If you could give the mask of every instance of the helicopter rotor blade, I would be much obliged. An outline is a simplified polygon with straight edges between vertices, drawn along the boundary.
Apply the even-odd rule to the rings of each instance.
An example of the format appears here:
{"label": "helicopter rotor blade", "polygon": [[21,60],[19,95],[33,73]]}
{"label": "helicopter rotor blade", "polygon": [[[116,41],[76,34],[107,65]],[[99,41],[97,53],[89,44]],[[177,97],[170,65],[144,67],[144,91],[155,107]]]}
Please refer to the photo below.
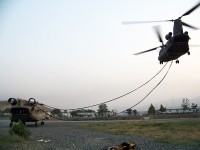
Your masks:
{"label": "helicopter rotor blade", "polygon": [[160,27],[158,26],[154,26],[154,29],[159,40],[162,44],[163,46],[163,40],[161,36]]}
{"label": "helicopter rotor blade", "polygon": [[200,47],[200,45],[188,45],[191,47]]}
{"label": "helicopter rotor blade", "polygon": [[198,30],[200,28],[195,27],[184,22],[182,22],[182,26],[183,25],[187,27],[191,28],[195,30]]}
{"label": "helicopter rotor blade", "polygon": [[[175,19],[172,19],[168,20],[164,20],[150,21],[130,21],[122,22],[123,25],[136,24],[148,23],[163,22],[169,22],[169,21],[173,22],[174,20]],[[186,16],[190,14],[200,6],[200,2],[198,3],[186,12],[181,16],[177,19],[180,19],[184,16]]]}
{"label": "helicopter rotor blade", "polygon": [[190,14],[191,13],[200,6],[200,2],[196,4],[196,5],[186,12],[180,17],[178,18],[180,19],[184,16],[186,16]]}
{"label": "helicopter rotor blade", "polygon": [[136,24],[150,23],[163,22],[174,21],[172,20],[159,20],[157,21],[130,21],[122,22],[123,25]]}
{"label": "helicopter rotor blade", "polygon": [[151,49],[140,52],[133,54],[136,55],[137,55],[145,53],[156,50],[158,48],[162,46],[157,46],[159,47],[155,47]]}

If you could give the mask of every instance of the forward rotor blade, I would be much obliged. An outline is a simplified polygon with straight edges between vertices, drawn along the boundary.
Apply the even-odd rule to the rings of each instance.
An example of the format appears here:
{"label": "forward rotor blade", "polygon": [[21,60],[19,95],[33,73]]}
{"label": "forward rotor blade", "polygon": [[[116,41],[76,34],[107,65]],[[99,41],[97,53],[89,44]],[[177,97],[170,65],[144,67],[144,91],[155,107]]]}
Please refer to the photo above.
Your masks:
{"label": "forward rotor blade", "polygon": [[160,47],[160,46],[157,47],[147,50],[133,54],[136,55],[142,54],[148,52],[153,51]]}
{"label": "forward rotor blade", "polygon": [[154,26],[154,29],[159,40],[162,44],[163,46],[163,42],[160,31],[160,27],[158,26]]}
{"label": "forward rotor blade", "polygon": [[200,47],[200,45],[188,45],[191,47]]}
{"label": "forward rotor blade", "polygon": [[200,6],[200,2],[197,4],[196,5],[186,12],[180,17],[178,18],[183,18],[181,17],[186,16],[190,14],[191,13]]}
{"label": "forward rotor blade", "polygon": [[174,20],[162,20],[158,21],[131,21],[123,22],[121,23],[125,25],[132,24],[136,24],[149,23],[161,22],[165,22],[172,21]]}
{"label": "forward rotor blade", "polygon": [[184,22],[182,22],[182,26],[183,25],[190,28],[197,30],[200,28],[195,27]]}

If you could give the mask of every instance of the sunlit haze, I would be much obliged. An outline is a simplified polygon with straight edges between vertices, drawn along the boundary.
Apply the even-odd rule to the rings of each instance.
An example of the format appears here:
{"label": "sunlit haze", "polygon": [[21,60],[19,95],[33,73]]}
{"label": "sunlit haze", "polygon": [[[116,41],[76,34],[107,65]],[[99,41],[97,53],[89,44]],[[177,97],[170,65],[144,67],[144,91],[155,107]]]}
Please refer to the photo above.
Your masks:
{"label": "sunlit haze", "polygon": [[[142,0],[138,1],[128,0],[101,0],[97,1],[91,0],[61,0],[57,1],[53,0],[28,0],[12,1],[0,0],[0,100],[6,100],[10,97],[28,99],[33,97],[40,102],[50,106],[65,109],[69,109],[83,107],[104,102],[122,95],[135,89],[147,81],[157,73],[164,65],[160,65],[158,59],[159,49],[155,51],[141,55],[135,56],[134,53],[152,48],[160,45],[152,27],[156,25],[160,25],[162,36],[166,43],[164,36],[173,30],[173,22],[126,25],[121,24],[125,21],[140,21],[159,20],[176,19],[200,1],[196,0],[172,0],[164,1],[158,0],[150,1]],[[132,109],[141,110],[147,110],[151,103],[158,109],[162,103],[167,108],[180,107],[182,98],[188,98],[191,103],[195,101],[200,107],[200,47],[190,47],[191,56],[186,54],[179,58],[180,64],[174,62],[168,74],[162,83],[141,103]],[[134,105],[148,94],[155,85],[159,82],[166,72],[171,62],[169,62],[163,72],[148,84],[135,92],[117,100],[106,104],[109,110],[116,109],[118,112],[126,109]],[[200,27],[200,21],[199,17],[200,11],[200,7],[191,14],[182,18],[183,21],[195,26]],[[184,31],[188,31],[191,38],[188,44],[199,45],[200,30],[193,30],[184,26]],[[99,107],[93,107],[92,109],[96,110]]]}

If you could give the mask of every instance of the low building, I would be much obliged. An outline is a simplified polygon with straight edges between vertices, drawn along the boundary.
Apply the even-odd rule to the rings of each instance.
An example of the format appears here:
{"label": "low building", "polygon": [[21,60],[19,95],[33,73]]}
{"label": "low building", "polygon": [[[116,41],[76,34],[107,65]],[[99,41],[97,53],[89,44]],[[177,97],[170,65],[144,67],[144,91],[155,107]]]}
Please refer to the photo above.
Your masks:
{"label": "low building", "polygon": [[81,117],[95,117],[95,111],[91,111],[93,112],[77,112],[77,115]]}
{"label": "low building", "polygon": [[72,117],[70,112],[62,112],[62,116],[67,117]]}
{"label": "low building", "polygon": [[[181,108],[177,108],[173,109],[166,109],[166,111],[161,113],[165,114],[176,114],[189,113],[196,113],[200,111],[200,108],[194,109],[190,109],[192,108],[185,110],[184,110]],[[158,112],[160,113],[162,112]]]}

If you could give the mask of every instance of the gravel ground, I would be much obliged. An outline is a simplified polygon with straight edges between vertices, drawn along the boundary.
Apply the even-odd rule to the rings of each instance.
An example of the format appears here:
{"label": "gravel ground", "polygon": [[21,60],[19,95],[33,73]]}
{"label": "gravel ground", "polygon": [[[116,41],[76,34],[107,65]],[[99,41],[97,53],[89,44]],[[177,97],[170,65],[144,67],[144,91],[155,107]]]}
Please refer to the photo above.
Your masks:
{"label": "gravel ground", "polygon": [[[32,125],[27,125],[31,132],[31,139],[23,143],[17,144],[13,144],[4,149],[13,150],[104,150],[110,146],[116,146],[123,142],[127,142],[132,141],[136,142],[137,146],[136,145],[136,150],[200,150],[200,148],[187,147],[181,146],[175,146],[167,144],[163,144],[147,140],[143,138],[137,136],[117,135],[112,134],[108,133],[96,132],[79,128],[78,126],[81,122],[65,122],[65,125],[61,122],[46,122],[45,126],[39,126],[36,128]],[[0,130],[0,135],[8,132],[9,127],[2,127]]]}

